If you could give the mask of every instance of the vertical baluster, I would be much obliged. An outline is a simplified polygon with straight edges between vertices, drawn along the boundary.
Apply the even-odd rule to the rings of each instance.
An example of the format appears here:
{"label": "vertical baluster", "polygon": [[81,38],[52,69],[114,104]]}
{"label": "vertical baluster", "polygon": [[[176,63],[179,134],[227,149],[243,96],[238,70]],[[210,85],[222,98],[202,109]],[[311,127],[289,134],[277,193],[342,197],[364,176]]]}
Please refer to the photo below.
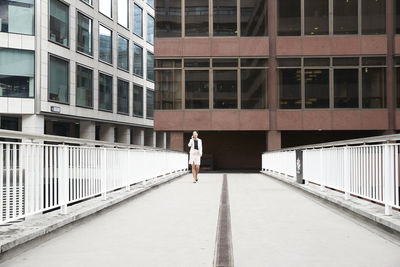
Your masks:
{"label": "vertical baluster", "polygon": [[0,222],[4,221],[3,220],[3,199],[4,193],[3,189],[4,189],[3,185],[4,177],[4,171],[3,167],[4,165],[3,148],[4,146],[1,142],[0,144]]}
{"label": "vertical baluster", "polygon": [[394,201],[395,205],[399,206],[399,174],[398,169],[399,171],[398,164],[398,144],[394,145],[395,149],[395,173],[394,177],[395,179],[394,183],[395,187],[395,196]]}
{"label": "vertical baluster", "polygon": [[10,212],[9,214],[10,208],[10,144],[6,144],[6,184],[6,209],[5,211],[6,215],[6,219],[7,221],[10,217]]}

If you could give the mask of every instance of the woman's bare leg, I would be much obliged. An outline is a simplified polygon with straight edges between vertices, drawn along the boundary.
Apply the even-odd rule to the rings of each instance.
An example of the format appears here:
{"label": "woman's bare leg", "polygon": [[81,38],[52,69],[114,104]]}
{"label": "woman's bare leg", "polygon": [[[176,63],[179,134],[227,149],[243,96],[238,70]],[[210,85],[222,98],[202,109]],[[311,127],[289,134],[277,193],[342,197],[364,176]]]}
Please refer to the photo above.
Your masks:
{"label": "woman's bare leg", "polygon": [[197,165],[193,164],[192,165],[192,170],[193,178],[196,182],[197,177],[196,179],[197,175],[196,172],[197,170],[195,166]]}
{"label": "woman's bare leg", "polygon": [[196,173],[196,180],[198,180],[198,176],[197,178],[199,172],[200,166],[201,165],[195,165]]}

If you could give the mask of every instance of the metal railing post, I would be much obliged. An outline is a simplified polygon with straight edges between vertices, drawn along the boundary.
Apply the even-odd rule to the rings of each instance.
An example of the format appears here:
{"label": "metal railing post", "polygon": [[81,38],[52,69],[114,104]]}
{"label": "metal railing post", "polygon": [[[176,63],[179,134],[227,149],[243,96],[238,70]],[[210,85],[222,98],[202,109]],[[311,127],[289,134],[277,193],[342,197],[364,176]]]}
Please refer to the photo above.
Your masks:
{"label": "metal railing post", "polygon": [[325,177],[324,176],[324,170],[323,166],[324,168],[323,155],[323,150],[324,149],[320,148],[319,156],[320,158],[320,162],[319,166],[320,170],[320,191],[324,191],[325,190],[325,186],[323,180],[324,182]]}
{"label": "metal railing post", "polygon": [[130,151],[128,148],[127,153],[126,162],[124,170],[124,173],[125,171],[124,175],[126,178],[126,185],[125,189],[126,191],[130,191],[130,185],[129,172],[130,174],[129,168],[131,163],[130,158]]}
{"label": "metal railing post", "polygon": [[100,189],[101,187],[101,192],[102,200],[106,200],[107,198],[107,169],[106,165],[107,161],[107,152],[106,148],[102,148],[101,155],[101,184]]}
{"label": "metal railing post", "polygon": [[392,208],[394,197],[394,150],[392,145],[388,144],[384,144],[383,167],[384,165],[383,176],[383,199],[385,206],[385,215],[389,216],[392,215]]}
{"label": "metal railing post", "polygon": [[344,148],[344,164],[343,168],[344,174],[344,184],[345,200],[349,200],[350,198],[350,166],[351,166],[348,161],[349,161],[349,150],[347,146],[345,147]]}
{"label": "metal railing post", "polygon": [[61,209],[61,214],[67,214],[67,208],[69,192],[68,174],[69,164],[68,151],[68,147],[64,145],[63,145],[58,148],[57,153],[58,151],[58,173],[59,195],[60,200],[59,204]]}

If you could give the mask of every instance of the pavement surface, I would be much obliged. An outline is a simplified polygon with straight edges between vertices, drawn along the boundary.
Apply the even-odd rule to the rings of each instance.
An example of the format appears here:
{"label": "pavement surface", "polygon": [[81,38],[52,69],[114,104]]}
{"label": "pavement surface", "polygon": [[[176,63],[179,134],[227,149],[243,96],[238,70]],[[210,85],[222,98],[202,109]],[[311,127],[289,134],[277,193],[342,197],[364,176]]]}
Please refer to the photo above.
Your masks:
{"label": "pavement surface", "polygon": [[[74,266],[105,266],[109,267],[130,266],[170,266],[178,267],[213,266],[215,254],[218,217],[221,194],[223,174],[199,174],[199,183],[193,184],[191,176],[187,175],[172,182],[154,189],[142,195],[95,216],[89,218],[33,248],[7,261],[3,262],[0,266],[50,266],[55,267]],[[229,195],[233,258],[233,266],[308,266],[380,266],[400,266],[400,240],[378,228],[362,222],[291,187],[261,174],[231,174],[227,175]]]}

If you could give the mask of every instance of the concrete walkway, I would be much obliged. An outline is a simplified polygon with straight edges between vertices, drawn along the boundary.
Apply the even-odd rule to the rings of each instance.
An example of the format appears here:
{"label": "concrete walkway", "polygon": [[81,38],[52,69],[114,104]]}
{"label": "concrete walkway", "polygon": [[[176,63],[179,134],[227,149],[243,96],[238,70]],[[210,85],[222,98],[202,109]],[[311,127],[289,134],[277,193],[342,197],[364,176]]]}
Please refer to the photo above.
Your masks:
{"label": "concrete walkway", "polygon": [[[193,184],[190,174],[169,184],[164,185],[101,214],[91,218],[63,233],[58,234],[50,240],[0,265],[1,266],[57,266],[105,266],[109,267],[130,266],[170,266],[176,267],[213,266],[219,207],[223,174],[200,174],[199,184]],[[359,222],[275,180],[260,174],[228,174],[228,181],[232,234],[233,259],[235,266],[361,266],[400,266],[400,242],[379,230]]]}

